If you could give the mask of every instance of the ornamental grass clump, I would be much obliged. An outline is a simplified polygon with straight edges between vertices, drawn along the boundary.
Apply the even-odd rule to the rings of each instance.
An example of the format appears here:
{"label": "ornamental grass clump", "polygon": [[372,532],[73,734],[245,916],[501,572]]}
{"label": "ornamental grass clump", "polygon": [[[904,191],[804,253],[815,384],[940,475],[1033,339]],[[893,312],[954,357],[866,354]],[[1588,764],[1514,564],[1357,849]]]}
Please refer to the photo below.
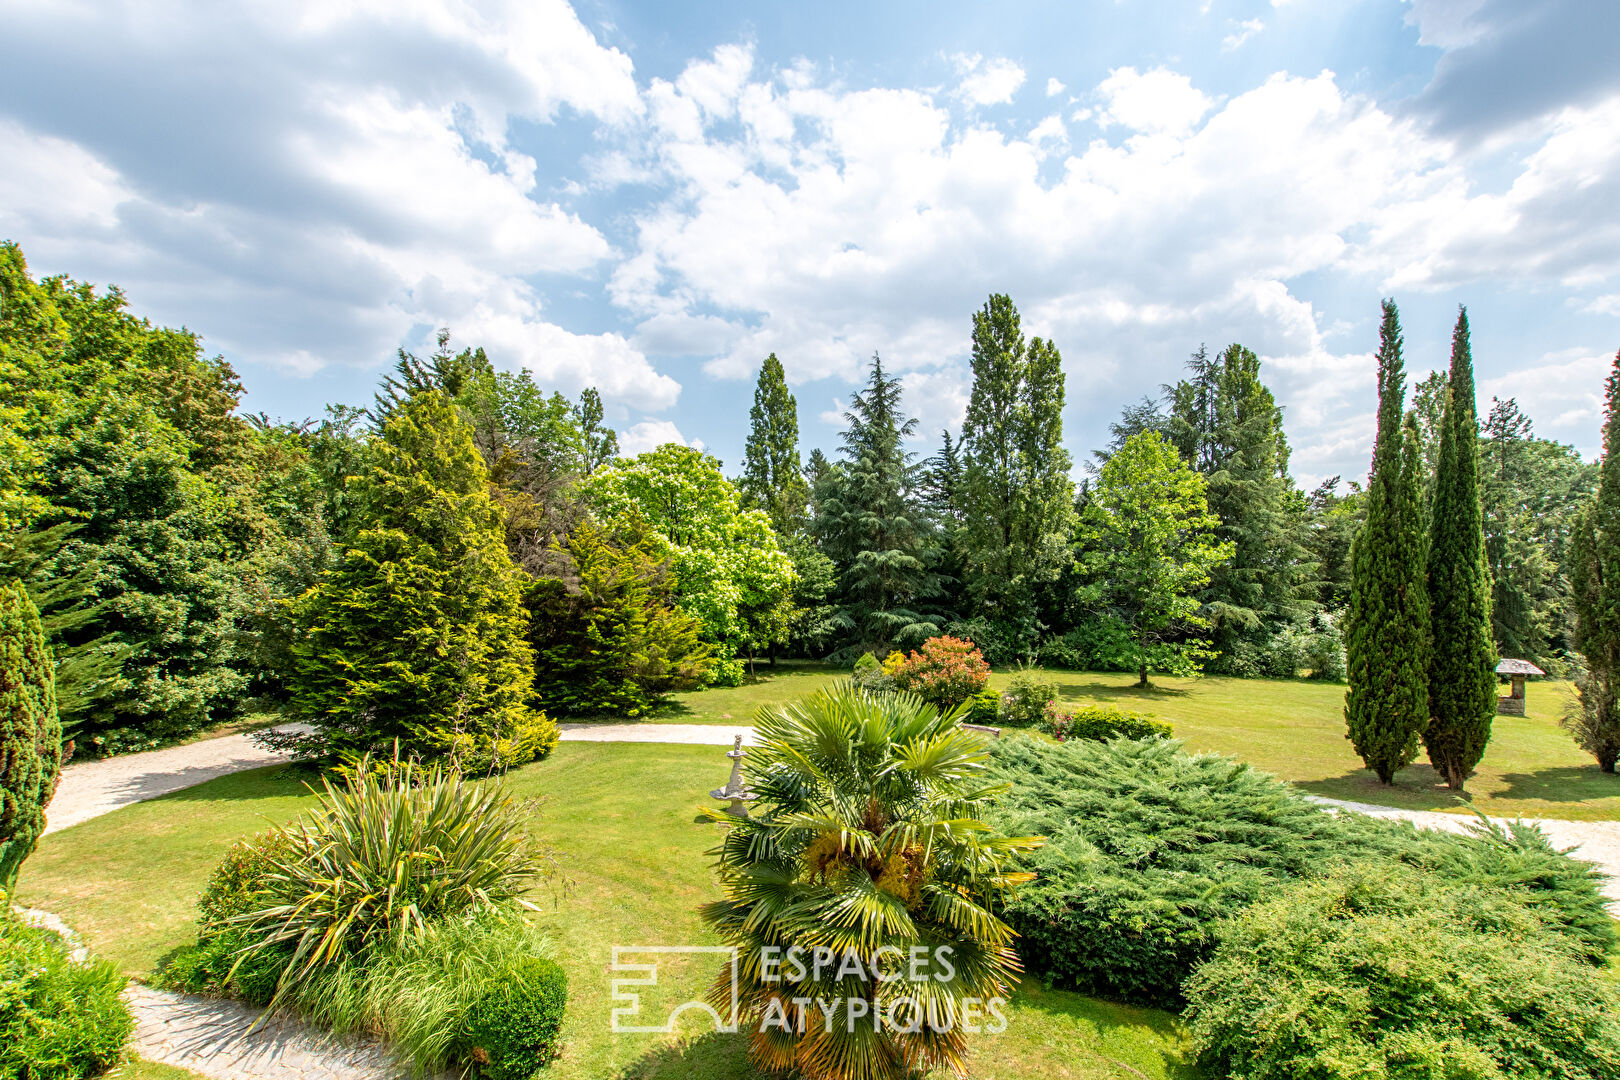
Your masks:
{"label": "ornamental grass clump", "polygon": [[[1011,859],[1041,842],[997,834],[982,819],[1003,788],[986,776],[987,747],[983,736],[960,727],[958,713],[944,713],[907,692],[875,696],[844,684],[791,704],[763,709],[755,721],[759,745],[747,758],[747,784],[757,796],[750,819],[713,814],[730,827],[713,853],[724,897],[701,908],[703,921],[739,953],[741,1021],[755,1067],[768,1072],[792,1070],[807,1080],[886,1080],[946,1066],[962,1076],[969,1037],[978,1030],[996,1030],[998,1012],[1020,967],[1012,929],[994,913],[1000,897],[1029,877],[1010,868]],[[714,986],[709,1000],[723,1015],[731,1009],[732,979],[729,963]]]}

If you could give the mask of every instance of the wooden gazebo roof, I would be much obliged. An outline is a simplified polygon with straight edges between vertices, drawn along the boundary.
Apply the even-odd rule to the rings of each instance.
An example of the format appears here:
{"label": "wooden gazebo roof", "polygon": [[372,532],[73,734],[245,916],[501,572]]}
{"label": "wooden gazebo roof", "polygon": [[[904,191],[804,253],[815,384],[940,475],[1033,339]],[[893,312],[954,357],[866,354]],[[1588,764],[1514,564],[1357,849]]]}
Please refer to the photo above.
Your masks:
{"label": "wooden gazebo roof", "polygon": [[1510,675],[1545,675],[1544,671],[1532,663],[1521,659],[1503,659],[1494,670],[1499,674]]}

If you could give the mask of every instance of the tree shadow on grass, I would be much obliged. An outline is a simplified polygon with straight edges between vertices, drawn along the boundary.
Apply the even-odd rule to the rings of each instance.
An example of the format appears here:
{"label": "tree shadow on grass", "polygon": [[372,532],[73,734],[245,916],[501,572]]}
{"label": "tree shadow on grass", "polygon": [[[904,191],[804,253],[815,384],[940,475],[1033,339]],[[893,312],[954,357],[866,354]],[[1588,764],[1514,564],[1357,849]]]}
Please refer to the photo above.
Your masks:
{"label": "tree shadow on grass", "polygon": [[748,1062],[746,1041],[742,1035],[710,1031],[704,1034],[681,1039],[675,1043],[656,1046],[616,1071],[605,1075],[613,1080],[753,1080],[758,1075]]}
{"label": "tree shadow on grass", "polygon": [[1504,773],[1502,777],[1507,786],[1497,793],[1498,797],[1546,802],[1550,804],[1583,802],[1590,799],[1620,797],[1620,776],[1603,773],[1595,763],[1587,766],[1562,766],[1527,772]]}
{"label": "tree shadow on grass", "polygon": [[1136,686],[1131,675],[1125,674],[1112,675],[1053,671],[1047,674],[1058,687],[1060,699],[1092,698],[1120,704],[1164,702],[1182,699],[1190,696],[1191,690],[1152,683],[1146,688]]}
{"label": "tree shadow on grass", "polygon": [[[1190,1057],[1179,1021],[1171,1013],[1088,997],[1075,992],[1046,988],[1026,978],[1013,997],[1013,1023],[1034,1021],[1042,1025],[1043,1038],[1028,1041],[1032,1046],[1049,1047],[1056,1060],[1062,1053],[1089,1054],[1112,1067],[1117,1076],[1147,1077],[1160,1064],[1166,1076],[1180,1080],[1194,1080],[1204,1075]],[[1063,1032],[1084,1033],[1088,1027],[1095,1032],[1095,1045],[1088,1048],[1064,1046]],[[1041,1062],[1032,1059],[1025,1066],[1034,1075],[1041,1075]]]}
{"label": "tree shadow on grass", "polygon": [[1473,800],[1473,793],[1452,791],[1428,763],[1415,763],[1398,772],[1394,785],[1384,785],[1370,769],[1353,767],[1337,777],[1293,781],[1294,787],[1322,797],[1411,810],[1466,811]]}
{"label": "tree shadow on grass", "polygon": [[176,801],[231,802],[255,799],[295,797],[308,794],[310,788],[321,790],[319,769],[304,765],[279,764],[217,777],[197,784],[161,794],[145,801],[156,803]]}

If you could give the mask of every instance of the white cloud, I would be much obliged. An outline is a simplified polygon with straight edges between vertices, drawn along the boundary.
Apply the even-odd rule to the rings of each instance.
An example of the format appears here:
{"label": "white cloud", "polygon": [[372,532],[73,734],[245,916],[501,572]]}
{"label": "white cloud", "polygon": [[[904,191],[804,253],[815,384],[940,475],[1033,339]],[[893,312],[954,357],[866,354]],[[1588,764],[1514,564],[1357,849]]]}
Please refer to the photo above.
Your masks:
{"label": "white cloud", "polygon": [[1250,19],[1237,24],[1236,28],[1222,40],[1222,51],[1233,51],[1239,48],[1254,36],[1264,30],[1264,23],[1259,19]]}
{"label": "white cloud", "polygon": [[1046,95],[1050,97],[1063,93],[1066,88],[1065,84],[1055,77],[1049,77],[1046,86]]}
{"label": "white cloud", "polygon": [[1025,82],[1026,74],[1022,67],[1007,58],[992,58],[986,62],[980,54],[959,54],[952,59],[962,77],[956,94],[971,106],[983,106],[1010,103],[1017,91]]}
{"label": "white cloud", "polygon": [[1601,442],[1599,435],[1603,420],[1605,379],[1614,360],[1614,354],[1593,353],[1578,347],[1544,354],[1535,364],[1479,381],[1479,400],[1514,397],[1525,411],[1535,419],[1538,434],[1576,440],[1578,444],[1593,445]]}
{"label": "white cloud", "polygon": [[1134,67],[1115,68],[1096,90],[1105,104],[1098,121],[1105,126],[1115,123],[1141,133],[1179,135],[1190,131],[1214,105],[1214,101],[1193,87],[1187,77],[1160,67],[1141,74]]}
{"label": "white cloud", "polygon": [[1620,293],[1594,297],[1586,301],[1579,301],[1572,299],[1569,305],[1584,313],[1602,315],[1620,316]]}
{"label": "white cloud", "polygon": [[619,433],[618,439],[621,455],[633,456],[670,443],[702,449],[704,444],[699,439],[689,443],[673,422],[666,420],[644,420]]}

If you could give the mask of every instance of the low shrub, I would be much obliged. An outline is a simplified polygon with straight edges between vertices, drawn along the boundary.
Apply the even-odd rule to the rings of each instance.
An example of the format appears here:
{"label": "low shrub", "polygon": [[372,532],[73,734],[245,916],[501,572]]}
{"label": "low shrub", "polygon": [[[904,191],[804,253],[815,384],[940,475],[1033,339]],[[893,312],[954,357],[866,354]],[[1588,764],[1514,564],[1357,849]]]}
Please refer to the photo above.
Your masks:
{"label": "low shrub", "polygon": [[543,957],[523,956],[506,964],[467,1012],[465,1038],[469,1056],[491,1080],[525,1080],[554,1057],[567,999],[567,977],[557,964]]}
{"label": "low shrub", "polygon": [[1575,692],[1568,696],[1560,723],[1582,750],[1594,758],[1602,772],[1614,774],[1620,760],[1620,703],[1610,682],[1594,675],[1583,665],[1576,667],[1574,675]]}
{"label": "low shrub", "polygon": [[1042,723],[1043,730],[1061,741],[1069,739],[1087,739],[1099,741],[1120,737],[1128,739],[1167,738],[1174,734],[1171,725],[1150,715],[1121,709],[1114,706],[1084,706],[1071,711],[1060,708],[1054,703],[1047,707]]}
{"label": "low shrub", "polygon": [[168,955],[150,979],[158,988],[199,995],[226,997],[261,1006],[267,1005],[273,1000],[291,958],[290,947],[253,949],[257,939],[240,929],[226,928],[201,931],[196,942],[180,947]]}
{"label": "low shrub", "polygon": [[1049,637],[1036,650],[1038,661],[1044,666],[1074,670],[1101,671],[1134,671],[1136,651],[1130,630],[1118,619],[1107,616],[1093,616],[1059,637]]}
{"label": "low shrub", "polygon": [[884,670],[883,666],[870,651],[857,658],[852,671],[852,680],[857,687],[871,693],[886,693],[895,690],[894,678]]}
{"label": "low shrub", "polygon": [[101,959],[73,963],[66,942],[53,932],[24,925],[0,910],[0,1077],[4,1080],[48,1080],[94,1076],[118,1063],[134,1026],[133,1017],[119,997],[128,981],[111,962]]}
{"label": "low shrub", "polygon": [[914,650],[891,673],[896,687],[915,694],[923,700],[943,710],[952,709],[962,704],[984,689],[989,679],[990,667],[980,652],[971,642],[948,636],[939,636],[927,640],[918,650]]}
{"label": "low shrub", "polygon": [[1536,914],[1504,890],[1457,885],[1409,868],[1365,864],[1334,871],[1324,879],[1295,885],[1273,900],[1253,906],[1224,928],[1214,954],[1187,983],[1188,1018],[1200,1061],[1212,1074],[1263,1080],[1395,1077],[1471,1078],[1542,1077],[1587,1080],[1620,1076],[1620,986],[1571,956],[1564,937],[1548,934]]}
{"label": "low shrub", "polygon": [[1016,674],[1000,697],[998,719],[1003,726],[1032,727],[1041,723],[1048,707],[1057,702],[1058,690],[1056,683],[1047,678],[1037,669],[1025,669]]}
{"label": "low shrub", "polygon": [[508,734],[493,738],[462,731],[428,732],[428,741],[447,761],[451,767],[470,774],[489,774],[501,772],[518,765],[548,757],[560,740],[560,729],[555,721],[539,710],[526,710],[515,720]]}
{"label": "low shrub", "polygon": [[987,726],[995,726],[999,720],[1000,693],[987,687],[974,696],[969,707],[967,722]]}

